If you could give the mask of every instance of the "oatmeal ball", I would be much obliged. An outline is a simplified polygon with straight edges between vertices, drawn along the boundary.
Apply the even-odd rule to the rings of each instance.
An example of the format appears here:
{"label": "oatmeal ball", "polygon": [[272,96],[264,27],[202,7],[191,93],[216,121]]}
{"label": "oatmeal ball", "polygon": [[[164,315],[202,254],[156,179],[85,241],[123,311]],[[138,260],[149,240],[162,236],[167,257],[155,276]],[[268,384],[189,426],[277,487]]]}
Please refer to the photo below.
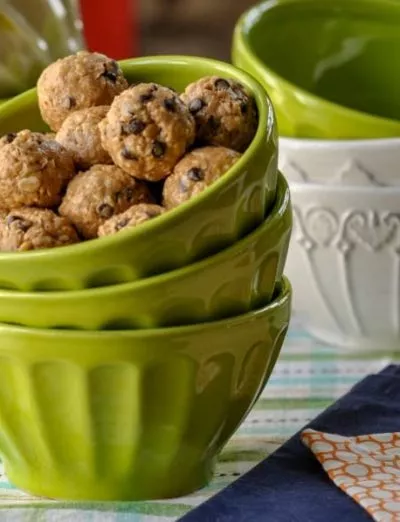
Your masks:
{"label": "oatmeal ball", "polygon": [[65,218],[58,216],[52,211],[47,209],[31,208],[23,208],[12,211],[5,216],[1,215],[0,226],[0,251],[23,251],[64,246],[78,242],[79,238],[73,226]]}
{"label": "oatmeal ball", "polygon": [[60,204],[62,193],[66,185],[75,174],[75,168],[72,154],[56,141],[47,139],[43,134],[24,130],[10,138],[2,138],[11,141],[0,146],[0,208],[11,209],[26,206],[51,207]]}
{"label": "oatmeal ball", "polygon": [[82,51],[74,55],[62,58],[51,64],[43,71],[37,83],[39,106],[43,120],[48,124],[53,131],[58,131],[66,117],[75,111],[94,106],[109,105],[115,96],[128,87],[127,82],[121,70],[116,62],[101,54]]}
{"label": "oatmeal ball", "polygon": [[144,183],[134,179],[116,166],[97,165],[85,172],[81,172],[71,181],[59,210],[60,214],[68,218],[72,222],[83,237],[89,239],[97,237],[98,228],[107,220],[113,216],[122,213],[134,204],[152,202],[150,191]]}
{"label": "oatmeal ball", "polygon": [[101,144],[100,133],[98,125],[104,118],[109,110],[109,106],[98,106],[74,112],[66,118],[56,136],[57,141],[74,154],[75,161],[81,170],[85,170],[96,164],[107,164],[112,162],[110,156],[104,149]]}
{"label": "oatmeal ball", "polygon": [[100,124],[100,129],[103,147],[109,152],[115,164],[136,178],[152,181],[159,181],[169,175],[177,162],[185,153],[188,147],[193,143],[195,136],[195,127],[194,120],[187,108],[174,91],[168,88],[154,84],[141,83],[125,91],[114,100],[106,118]]}
{"label": "oatmeal ball", "polygon": [[257,129],[258,120],[255,100],[250,96],[239,82],[213,76],[203,78],[187,87],[181,98],[187,105],[196,122],[197,140],[205,145],[215,145],[227,147],[238,151],[243,152],[253,139]]}
{"label": "oatmeal ball", "polygon": [[107,220],[103,225],[99,227],[98,234],[100,236],[104,236],[113,234],[125,228],[134,227],[158,216],[165,212],[164,208],[158,205],[142,203],[140,204],[134,205],[124,212]]}
{"label": "oatmeal ball", "polygon": [[165,208],[173,208],[190,199],[200,193],[206,188],[218,179],[242,156],[236,151],[222,147],[205,147],[194,150],[185,156],[176,166],[171,176],[165,182],[163,192],[163,197]]}

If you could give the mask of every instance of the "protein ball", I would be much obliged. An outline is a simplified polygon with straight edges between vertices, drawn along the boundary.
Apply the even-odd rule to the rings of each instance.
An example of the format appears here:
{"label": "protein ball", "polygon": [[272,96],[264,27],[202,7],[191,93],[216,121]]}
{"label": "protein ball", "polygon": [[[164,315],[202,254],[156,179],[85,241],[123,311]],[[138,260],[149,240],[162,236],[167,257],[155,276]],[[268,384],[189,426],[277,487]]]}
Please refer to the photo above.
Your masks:
{"label": "protein ball", "polygon": [[10,142],[0,147],[0,207],[9,210],[25,206],[51,207],[60,204],[62,193],[66,185],[75,174],[75,168],[72,153],[68,152],[62,145],[53,140],[49,140],[42,134],[25,130],[18,133]]}
{"label": "protein ball", "polygon": [[137,178],[152,181],[158,181],[168,176],[175,165],[195,139],[195,121],[186,107],[174,90],[155,84],[141,83],[129,89],[115,98],[106,117],[100,124],[100,129],[103,147],[108,151],[115,163],[131,175]]}
{"label": "protein ball", "polygon": [[24,251],[38,249],[58,247],[76,243],[79,241],[78,235],[72,225],[65,218],[58,216],[52,211],[47,209],[29,208],[23,208],[11,211],[7,216],[2,216],[0,222],[0,251]]}
{"label": "protein ball", "polygon": [[74,112],[66,118],[56,136],[56,140],[73,153],[75,161],[80,170],[87,169],[96,164],[106,164],[113,163],[109,155],[102,146],[98,124],[103,120],[109,110],[109,106],[98,106]]}
{"label": "protein ball", "polygon": [[216,145],[230,148],[242,152],[247,148],[256,133],[258,121],[256,106],[254,99],[250,96],[239,82],[229,79],[225,79],[215,76],[205,77],[194,83],[188,85],[181,97],[196,120],[196,136],[199,142],[205,145]]}
{"label": "protein ball", "polygon": [[98,228],[107,220],[116,214],[120,214],[136,203],[152,202],[150,191],[144,183],[133,178],[116,166],[96,165],[87,171],[79,173],[70,183],[65,196],[59,210],[60,214],[66,217],[72,222],[83,237],[89,239],[97,237]]}
{"label": "protein ball", "polygon": [[163,192],[163,199],[165,207],[170,208],[175,207],[197,195],[226,173],[227,170],[242,156],[236,151],[222,147],[205,147],[194,150],[185,156],[176,166],[172,175],[165,182]]}
{"label": "protein ball", "polygon": [[115,96],[127,88],[128,84],[118,64],[103,54],[82,51],[75,54],[58,60],[47,67],[42,73],[37,83],[39,106],[43,120],[48,124],[53,131],[58,131],[64,121],[72,112],[95,106],[110,105]]}
{"label": "protein ball", "polygon": [[125,228],[131,227],[135,227],[164,213],[165,209],[159,205],[142,203],[133,206],[124,212],[107,220],[103,225],[99,227],[98,234],[100,236],[104,236],[114,234]]}

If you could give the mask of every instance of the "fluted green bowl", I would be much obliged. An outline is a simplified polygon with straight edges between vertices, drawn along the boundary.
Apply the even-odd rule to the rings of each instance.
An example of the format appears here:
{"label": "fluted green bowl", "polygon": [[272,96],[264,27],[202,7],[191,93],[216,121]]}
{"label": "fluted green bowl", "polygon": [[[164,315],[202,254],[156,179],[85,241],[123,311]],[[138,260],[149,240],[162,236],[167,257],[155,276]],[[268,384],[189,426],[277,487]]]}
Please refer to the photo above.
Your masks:
{"label": "fluted green bowl", "polygon": [[289,189],[284,177],[280,175],[278,183],[276,202],[264,222],[254,231],[230,247],[215,255],[181,269],[140,281],[94,289],[65,292],[21,292],[0,290],[0,322],[15,323],[27,326],[45,328],[59,327],[89,329],[122,329],[149,328],[196,323],[245,313],[261,303],[270,302],[276,283],[282,277],[288,249],[292,223],[292,216]]}
{"label": "fluted green bowl", "polygon": [[10,481],[18,487],[33,494],[56,499],[79,500],[129,500],[166,498],[185,495],[206,484],[211,476],[217,455],[244,419],[265,385],[279,354],[287,329],[290,316],[291,288],[286,279],[271,304],[242,316],[222,321],[177,328],[110,332],[89,332],[31,329],[0,324],[0,454]]}
{"label": "fluted green bowl", "polygon": [[[260,224],[275,198],[277,175],[277,139],[274,113],[270,102],[261,86],[246,73],[228,64],[204,58],[179,56],[159,56],[134,59],[122,62],[123,69],[129,81],[154,81],[181,90],[189,83],[207,75],[215,75],[234,78],[242,82],[255,97],[259,115],[259,125],[253,141],[238,162],[218,181],[202,193],[184,204],[136,228],[128,228],[115,235],[61,248],[20,253],[0,253],[0,287],[25,291],[77,290],[132,281],[181,267],[227,247]],[[25,128],[39,131],[47,129],[40,117],[35,90],[31,90],[0,106],[0,134]]]}
{"label": "fluted green bowl", "polygon": [[232,53],[234,64],[250,73],[261,82],[270,96],[276,110],[280,135],[290,137],[329,139],[360,139],[394,137],[400,136],[400,69],[395,65],[400,57],[400,2],[396,0],[268,0],[249,9],[238,22],[235,29]]}

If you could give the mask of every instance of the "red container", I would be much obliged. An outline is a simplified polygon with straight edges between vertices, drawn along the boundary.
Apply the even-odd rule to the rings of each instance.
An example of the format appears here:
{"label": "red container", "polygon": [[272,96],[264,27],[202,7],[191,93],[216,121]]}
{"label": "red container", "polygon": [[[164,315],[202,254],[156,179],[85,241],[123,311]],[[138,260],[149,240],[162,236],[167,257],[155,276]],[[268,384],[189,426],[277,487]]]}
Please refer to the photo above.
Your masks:
{"label": "red container", "polygon": [[128,58],[137,55],[138,49],[138,0],[81,0],[81,12],[84,25],[84,31],[87,46],[89,50],[103,53],[117,60]]}

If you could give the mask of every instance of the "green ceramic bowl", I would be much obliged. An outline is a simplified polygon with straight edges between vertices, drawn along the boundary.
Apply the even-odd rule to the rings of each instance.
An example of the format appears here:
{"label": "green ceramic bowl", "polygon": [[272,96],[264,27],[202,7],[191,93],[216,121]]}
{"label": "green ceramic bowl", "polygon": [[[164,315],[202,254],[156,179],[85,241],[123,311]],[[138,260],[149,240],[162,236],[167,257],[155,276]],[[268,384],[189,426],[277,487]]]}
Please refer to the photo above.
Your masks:
{"label": "green ceramic bowl", "polygon": [[166,326],[190,324],[232,316],[247,312],[261,303],[270,302],[276,282],[281,279],[288,249],[292,223],[292,216],[289,189],[284,178],[280,175],[275,204],[266,220],[253,232],[230,247],[213,256],[184,268],[140,281],[101,288],[67,292],[30,292],[0,291],[0,321],[34,327],[48,328],[119,329],[152,328]]}
{"label": "green ceramic bowl", "polygon": [[394,65],[400,58],[400,2],[396,0],[270,0],[252,8],[243,15],[236,26],[233,44],[233,62],[259,79],[272,99],[277,115],[280,135],[292,137],[339,139],[379,138],[400,136],[400,69]]}
{"label": "green ceramic bowl", "polygon": [[[220,250],[233,243],[263,221],[266,211],[274,201],[277,176],[277,140],[274,113],[270,102],[261,86],[247,74],[228,64],[203,58],[176,56],[157,57],[133,59],[123,62],[124,72],[130,81],[155,81],[181,90],[190,82],[211,74],[238,79],[254,94],[259,112],[259,125],[255,138],[245,153],[226,175],[197,197],[160,217],[133,229],[128,229],[115,235],[80,244],[49,250],[4,254],[0,254],[0,287],[27,291],[38,290],[73,290],[126,282],[146,277],[180,267]],[[35,89],[0,106],[0,134],[25,128],[44,131],[45,127],[40,118]]]}
{"label": "green ceramic bowl", "polygon": [[79,500],[131,500],[164,498],[185,495],[205,485],[210,478],[217,455],[248,413],[269,377],[285,336],[290,316],[291,288],[285,280],[277,296],[270,305],[242,316],[218,322],[168,329],[109,332],[88,332],[32,329],[0,325],[0,452],[9,480],[18,487],[33,494],[56,499]]}

